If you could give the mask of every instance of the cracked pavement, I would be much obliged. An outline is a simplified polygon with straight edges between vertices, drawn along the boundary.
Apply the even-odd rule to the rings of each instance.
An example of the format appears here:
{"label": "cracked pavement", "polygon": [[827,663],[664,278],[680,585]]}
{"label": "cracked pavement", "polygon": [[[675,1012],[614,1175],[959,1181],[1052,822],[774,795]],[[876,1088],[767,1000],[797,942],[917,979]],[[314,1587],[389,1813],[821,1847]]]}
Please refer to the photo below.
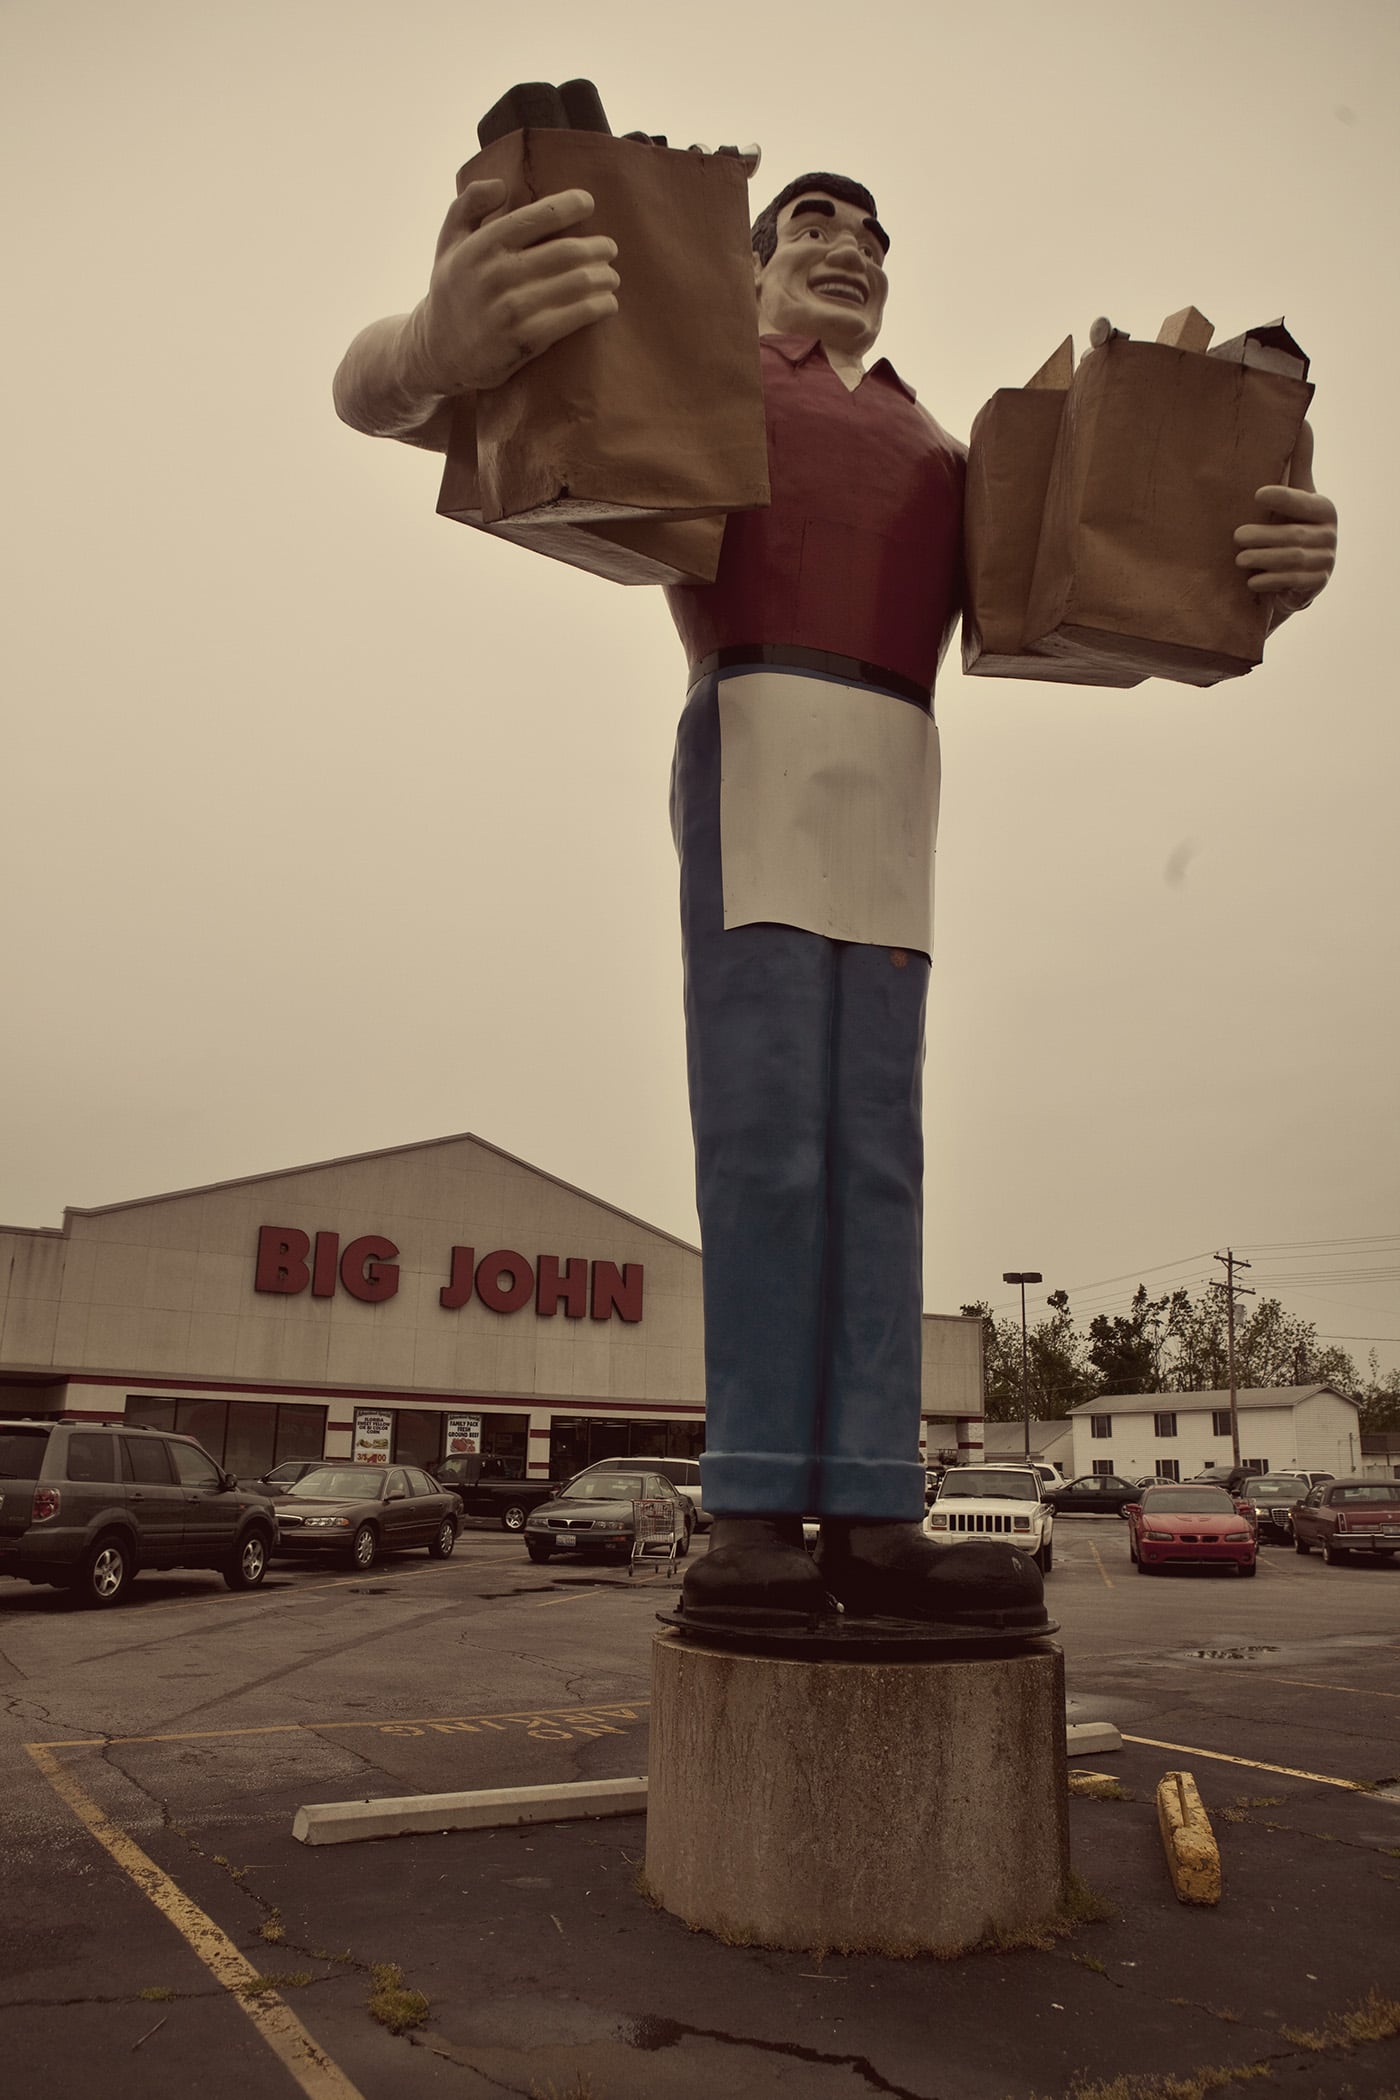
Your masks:
{"label": "cracked pavement", "polygon": [[[1121,2077],[1123,2100],[1149,2100],[1152,2077],[1250,2069],[1251,2094],[1378,2096],[1400,2092],[1400,2043],[1393,2034],[1342,2046],[1338,2018],[1374,1991],[1400,1999],[1400,1569],[1328,1570],[1273,1549],[1253,1585],[1194,1575],[1135,1585],[1111,1519],[1060,1524],[1052,1593],[1067,1659],[1070,1719],[1111,1719],[1128,1735],[1246,1761],[1232,1764],[1134,1742],[1102,1761],[1129,1799],[1070,1801],[1075,1869],[1112,1914],[1042,1948],[937,1962],[806,1955],[727,1946],[648,1906],[639,1888],[643,1817],[304,1850],[289,1837],[295,1807],[311,1801],[622,1776],[644,1771],[652,1616],[671,1602],[664,1580],[575,1574],[543,1583],[516,1541],[469,1531],[447,1564],[406,1557],[364,1575],[277,1566],[263,1591],[239,1597],[202,1575],[144,1576],[121,1611],[78,1614],[52,1592],[0,1589],[0,1752],[5,1770],[7,1900],[0,1914],[0,1990],[14,2090],[85,2100],[98,2059],[107,2096],[296,2097],[299,2089],[235,2000],[60,1798],[22,1746],[39,1741],[92,1802],[223,1931],[365,2099],[518,2094],[534,2100],[686,2100],[704,2094],[832,2100],[1052,2100]],[[1171,1893],[1155,1828],[1155,1781],[1170,1766],[1194,1770],[1225,1857],[1225,1901],[1213,1912],[1183,1908]],[[429,2001],[426,2019],[396,2036],[369,2017],[375,1970],[389,1963]],[[1255,1768],[1271,1764],[1378,1789],[1360,1792]]]}

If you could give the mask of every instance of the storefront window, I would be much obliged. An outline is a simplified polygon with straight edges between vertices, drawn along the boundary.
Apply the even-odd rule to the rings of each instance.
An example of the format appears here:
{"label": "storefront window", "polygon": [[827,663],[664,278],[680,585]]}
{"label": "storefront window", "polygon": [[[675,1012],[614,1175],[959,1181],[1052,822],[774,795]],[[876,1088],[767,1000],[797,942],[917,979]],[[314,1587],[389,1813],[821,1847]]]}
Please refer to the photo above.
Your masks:
{"label": "storefront window", "polygon": [[550,1470],[553,1478],[567,1478],[603,1458],[656,1456],[698,1458],[704,1449],[704,1426],[701,1422],[647,1421],[620,1422],[614,1419],[559,1417],[552,1424]]}
{"label": "storefront window", "polygon": [[191,1397],[172,1398],[128,1395],[124,1419],[133,1425],[172,1431],[195,1438],[216,1460],[241,1479],[257,1479],[282,1459],[323,1456],[327,1410],[324,1406],[287,1402],[233,1401]]}

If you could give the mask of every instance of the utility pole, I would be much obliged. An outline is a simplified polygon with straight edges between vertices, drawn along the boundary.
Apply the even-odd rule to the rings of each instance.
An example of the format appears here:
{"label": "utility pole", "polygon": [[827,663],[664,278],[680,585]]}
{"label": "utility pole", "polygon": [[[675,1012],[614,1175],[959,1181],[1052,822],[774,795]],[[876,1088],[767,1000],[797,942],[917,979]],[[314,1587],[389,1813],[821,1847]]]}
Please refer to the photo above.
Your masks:
{"label": "utility pole", "polygon": [[1253,1288],[1235,1284],[1234,1275],[1235,1268],[1247,1268],[1252,1265],[1244,1259],[1235,1257],[1228,1247],[1224,1254],[1216,1253],[1213,1258],[1225,1264],[1227,1274],[1225,1283],[1213,1280],[1210,1287],[1227,1293],[1227,1351],[1232,1452],[1232,1462],[1236,1468],[1241,1464],[1238,1418],[1235,1352],[1235,1300],[1237,1294],[1255,1295]]}

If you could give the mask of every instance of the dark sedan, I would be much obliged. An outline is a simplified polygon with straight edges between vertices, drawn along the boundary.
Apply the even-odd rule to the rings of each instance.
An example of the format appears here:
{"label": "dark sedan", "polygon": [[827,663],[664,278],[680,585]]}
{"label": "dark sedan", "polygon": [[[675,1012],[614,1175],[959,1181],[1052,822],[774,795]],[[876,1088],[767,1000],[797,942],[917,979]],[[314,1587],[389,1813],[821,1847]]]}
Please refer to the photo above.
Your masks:
{"label": "dark sedan", "polygon": [[636,1474],[598,1470],[577,1475],[560,1494],[534,1509],[527,1518],[525,1537],[530,1560],[543,1563],[562,1550],[572,1556],[591,1553],[617,1560],[631,1560],[636,1536],[636,1514],[638,1503],[663,1503],[675,1530],[677,1559],[683,1557],[689,1547],[688,1501],[667,1478],[639,1470]]}
{"label": "dark sedan", "polygon": [[1138,1499],[1139,1489],[1132,1481],[1112,1475],[1088,1475],[1072,1480],[1060,1487],[1047,1490],[1045,1497],[1057,1514],[1068,1513],[1073,1514],[1094,1513],[1120,1516],[1126,1505]]}
{"label": "dark sedan", "polygon": [[327,1464],[304,1475],[276,1499],[280,1555],[337,1553],[358,1570],[369,1569],[382,1554],[425,1546],[431,1557],[444,1560],[453,1553],[460,1523],[461,1504],[455,1494],[441,1487],[419,1468],[356,1463]]}
{"label": "dark sedan", "polygon": [[1262,1476],[1248,1480],[1237,1499],[1239,1505],[1252,1513],[1261,1538],[1268,1537],[1289,1541],[1292,1537],[1291,1510],[1307,1491],[1306,1484],[1296,1476]]}

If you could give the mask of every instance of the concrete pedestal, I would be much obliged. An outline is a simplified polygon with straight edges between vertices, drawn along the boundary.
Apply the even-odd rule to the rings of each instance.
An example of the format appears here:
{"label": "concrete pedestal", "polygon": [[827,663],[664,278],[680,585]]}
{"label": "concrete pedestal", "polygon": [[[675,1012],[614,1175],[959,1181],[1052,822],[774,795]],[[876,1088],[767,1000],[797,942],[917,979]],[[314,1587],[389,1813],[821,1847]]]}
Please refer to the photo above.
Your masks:
{"label": "concrete pedestal", "polygon": [[1045,1925],[1059,1913],[1067,1891],[1068,1835],[1062,1655],[1050,1644],[1013,1656],[914,1662],[799,1661],[729,1651],[663,1632],[654,1643],[646,1872],[649,1894],[671,1913],[730,1942],[813,1951],[953,1954],[996,1932],[1012,1934]]}

